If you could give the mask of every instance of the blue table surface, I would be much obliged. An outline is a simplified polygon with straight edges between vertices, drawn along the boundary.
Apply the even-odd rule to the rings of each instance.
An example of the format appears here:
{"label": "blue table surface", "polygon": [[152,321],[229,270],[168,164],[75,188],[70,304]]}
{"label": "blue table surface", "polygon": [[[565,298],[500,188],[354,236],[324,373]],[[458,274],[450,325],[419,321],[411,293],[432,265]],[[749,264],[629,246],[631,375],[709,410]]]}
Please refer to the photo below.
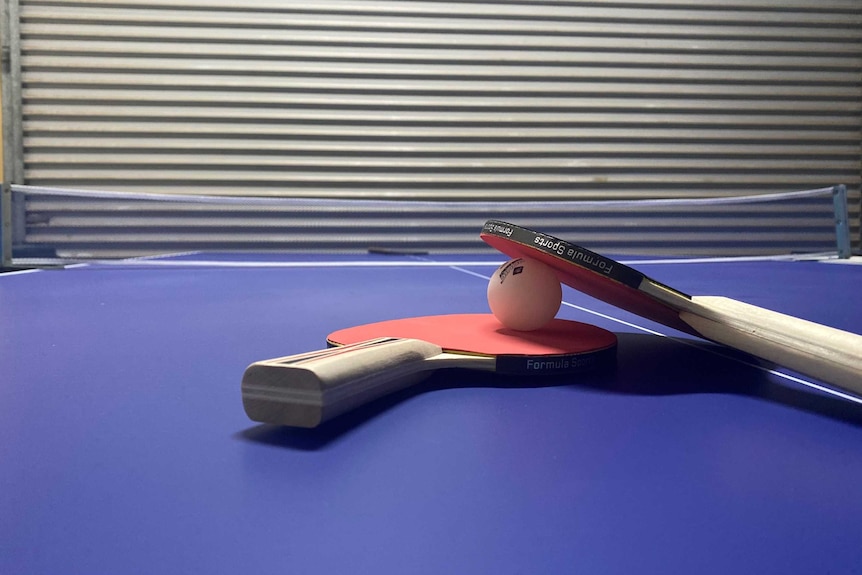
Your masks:
{"label": "blue table surface", "polygon": [[[239,267],[234,257],[199,266],[193,256],[181,265],[91,265],[69,269],[0,275],[0,574],[333,573],[862,573],[862,405],[810,387],[785,369],[776,373],[738,353],[676,333],[566,289],[561,317],[595,323],[619,333],[618,368],[573,380],[536,383],[453,371],[439,372],[425,384],[377,402],[313,431],[254,424],[242,412],[239,382],[245,367],[254,361],[323,347],[327,333],[345,326],[403,316],[487,311],[485,285],[500,257],[315,256],[298,258],[255,258],[261,266]],[[656,279],[693,294],[724,295],[858,333],[862,324],[862,266],[788,261],[665,263],[642,261],[633,265]]]}

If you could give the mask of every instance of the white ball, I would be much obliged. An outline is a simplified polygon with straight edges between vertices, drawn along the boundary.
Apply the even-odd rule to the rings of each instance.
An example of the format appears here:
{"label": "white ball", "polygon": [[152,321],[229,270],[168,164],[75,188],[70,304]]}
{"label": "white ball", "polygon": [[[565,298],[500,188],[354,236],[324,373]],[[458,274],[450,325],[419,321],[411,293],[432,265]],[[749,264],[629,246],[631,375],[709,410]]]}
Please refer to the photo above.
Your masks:
{"label": "white ball", "polygon": [[562,287],[553,269],[538,261],[525,258],[518,258],[507,262],[497,269],[490,280],[487,291],[488,303],[493,314],[503,325],[513,330],[530,331],[543,327],[553,319],[559,310],[562,299]]}

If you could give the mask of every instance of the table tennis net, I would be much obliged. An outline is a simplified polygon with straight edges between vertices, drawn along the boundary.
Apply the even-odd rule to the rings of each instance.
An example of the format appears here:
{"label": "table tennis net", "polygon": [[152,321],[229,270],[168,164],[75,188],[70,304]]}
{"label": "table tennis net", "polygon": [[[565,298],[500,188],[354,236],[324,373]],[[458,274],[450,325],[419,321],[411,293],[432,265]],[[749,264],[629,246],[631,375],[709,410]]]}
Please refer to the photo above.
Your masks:
{"label": "table tennis net", "polygon": [[433,201],[186,195],[62,189],[14,185],[12,189],[12,261],[19,264],[125,258],[178,253],[366,253],[491,253],[477,235],[486,219],[500,219],[545,232],[605,253],[627,255],[706,257],[762,256],[794,254],[828,257],[849,256],[859,235],[859,201],[843,185],[795,192],[697,198],[665,198],[630,200],[517,201]]}

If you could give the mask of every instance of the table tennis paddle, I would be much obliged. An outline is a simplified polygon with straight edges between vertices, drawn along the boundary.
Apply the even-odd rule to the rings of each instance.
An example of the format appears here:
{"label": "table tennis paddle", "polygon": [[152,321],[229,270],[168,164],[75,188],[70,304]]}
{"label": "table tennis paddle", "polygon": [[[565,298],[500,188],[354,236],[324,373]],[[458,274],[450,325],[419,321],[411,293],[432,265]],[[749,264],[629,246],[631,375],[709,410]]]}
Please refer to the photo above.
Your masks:
{"label": "table tennis paddle", "polygon": [[312,427],[368,402],[416,383],[435,370],[442,368],[466,368],[520,376],[573,374],[613,364],[617,340],[613,333],[595,326],[573,321],[557,319],[537,331],[519,332],[505,328],[492,314],[456,314],[399,319],[368,324],[333,332],[326,338],[331,348],[291,356],[256,362],[246,368],[241,385],[244,409],[251,420],[289,426]]}
{"label": "table tennis paddle", "polygon": [[524,257],[536,259],[553,268],[562,282],[591,296],[641,316],[684,332],[735,348],[818,379],[862,397],[862,336],[783,314],[728,298],[716,296],[691,296],[652,279],[632,268],[574,244],[506,222],[488,220],[479,236],[488,244],[510,257]]}

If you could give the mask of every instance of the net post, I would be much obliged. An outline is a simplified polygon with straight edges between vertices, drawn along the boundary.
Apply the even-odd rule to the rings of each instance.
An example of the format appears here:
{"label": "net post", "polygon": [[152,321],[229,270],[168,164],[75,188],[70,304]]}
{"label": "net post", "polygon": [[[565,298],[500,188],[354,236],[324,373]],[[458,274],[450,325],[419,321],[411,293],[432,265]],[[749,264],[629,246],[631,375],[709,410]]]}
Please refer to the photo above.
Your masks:
{"label": "net post", "polygon": [[11,250],[11,193],[8,186],[4,183],[0,183],[0,270],[11,267],[11,261],[12,257]]}
{"label": "net post", "polygon": [[846,186],[842,184],[832,187],[835,226],[836,232],[836,238],[838,257],[841,259],[847,259],[851,257],[851,245],[849,229],[849,217]]}

